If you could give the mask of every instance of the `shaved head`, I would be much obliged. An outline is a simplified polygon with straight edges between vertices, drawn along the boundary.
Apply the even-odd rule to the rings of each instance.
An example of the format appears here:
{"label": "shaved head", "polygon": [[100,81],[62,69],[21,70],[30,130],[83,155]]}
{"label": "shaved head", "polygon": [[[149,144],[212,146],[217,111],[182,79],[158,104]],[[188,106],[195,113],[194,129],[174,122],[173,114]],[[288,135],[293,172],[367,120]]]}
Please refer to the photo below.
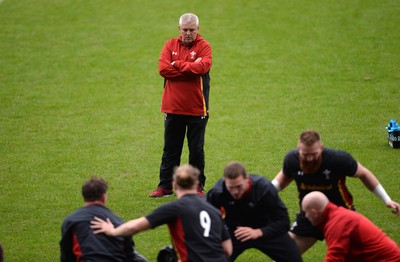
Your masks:
{"label": "shaved head", "polygon": [[325,209],[329,202],[329,199],[322,193],[318,191],[314,191],[309,193],[303,198],[301,205],[307,219],[314,225],[318,224],[322,219],[322,215]]}

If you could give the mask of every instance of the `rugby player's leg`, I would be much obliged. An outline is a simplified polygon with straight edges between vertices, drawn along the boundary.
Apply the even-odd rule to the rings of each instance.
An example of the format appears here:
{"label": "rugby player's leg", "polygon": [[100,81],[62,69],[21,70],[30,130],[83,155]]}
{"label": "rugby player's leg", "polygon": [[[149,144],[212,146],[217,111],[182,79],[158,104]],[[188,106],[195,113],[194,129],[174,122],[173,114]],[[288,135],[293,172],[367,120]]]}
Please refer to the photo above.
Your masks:
{"label": "rugby player's leg", "polygon": [[303,254],[317,242],[317,238],[311,237],[300,236],[295,234],[291,232],[289,232],[289,236],[295,241],[298,248],[301,254]]}

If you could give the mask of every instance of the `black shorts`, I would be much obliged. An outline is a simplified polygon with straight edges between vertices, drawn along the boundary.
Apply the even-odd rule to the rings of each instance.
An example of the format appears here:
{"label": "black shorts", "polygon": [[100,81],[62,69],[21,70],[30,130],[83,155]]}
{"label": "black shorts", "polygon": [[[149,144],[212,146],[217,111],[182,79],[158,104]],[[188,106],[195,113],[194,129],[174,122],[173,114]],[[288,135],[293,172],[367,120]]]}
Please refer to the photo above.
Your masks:
{"label": "black shorts", "polygon": [[296,219],[293,223],[291,229],[290,227],[290,232],[291,232],[296,235],[300,236],[309,237],[313,237],[319,240],[323,240],[324,236],[321,230],[311,224],[307,218],[306,219],[305,214],[302,210],[302,212],[296,214]]}

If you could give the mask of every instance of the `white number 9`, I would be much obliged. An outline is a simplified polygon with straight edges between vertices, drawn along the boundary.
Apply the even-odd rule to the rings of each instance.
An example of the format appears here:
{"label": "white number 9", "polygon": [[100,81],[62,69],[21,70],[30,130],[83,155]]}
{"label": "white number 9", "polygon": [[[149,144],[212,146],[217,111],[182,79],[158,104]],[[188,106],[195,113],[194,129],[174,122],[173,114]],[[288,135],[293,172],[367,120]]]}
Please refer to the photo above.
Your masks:
{"label": "white number 9", "polygon": [[203,237],[209,237],[209,234],[211,226],[211,220],[209,214],[205,211],[204,210],[200,212],[200,224],[204,229]]}

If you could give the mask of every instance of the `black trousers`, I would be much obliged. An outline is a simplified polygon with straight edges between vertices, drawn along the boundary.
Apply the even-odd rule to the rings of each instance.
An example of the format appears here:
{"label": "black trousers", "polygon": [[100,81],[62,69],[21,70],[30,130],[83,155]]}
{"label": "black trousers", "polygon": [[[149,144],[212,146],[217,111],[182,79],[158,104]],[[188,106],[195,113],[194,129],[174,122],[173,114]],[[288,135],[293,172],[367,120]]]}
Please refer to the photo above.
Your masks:
{"label": "black trousers", "polygon": [[280,262],[301,262],[302,258],[300,252],[297,247],[296,243],[292,240],[288,234],[284,234],[273,238],[261,238],[253,240],[242,242],[238,241],[235,237],[232,238],[233,246],[233,253],[231,257],[231,261],[233,261],[242,253],[247,249],[254,248],[259,250],[268,256],[275,261]]}
{"label": "black trousers", "polygon": [[204,188],[206,178],[204,174],[205,161],[204,150],[205,131],[208,120],[208,116],[190,116],[182,115],[166,114],[164,124],[164,145],[161,165],[160,168],[160,181],[158,186],[167,189],[172,189],[172,177],[174,168],[180,165],[181,157],[185,136],[186,134],[189,151],[189,164],[199,169],[200,173],[199,179],[200,183],[200,186]]}

